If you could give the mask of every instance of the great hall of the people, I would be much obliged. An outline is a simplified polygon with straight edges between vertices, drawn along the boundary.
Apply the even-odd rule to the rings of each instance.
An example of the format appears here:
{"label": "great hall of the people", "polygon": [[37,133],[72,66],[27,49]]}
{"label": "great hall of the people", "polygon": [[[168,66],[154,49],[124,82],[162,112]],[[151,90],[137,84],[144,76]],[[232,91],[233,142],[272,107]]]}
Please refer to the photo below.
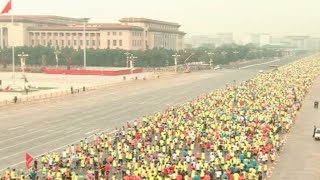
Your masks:
{"label": "great hall of the people", "polygon": [[138,50],[143,50],[157,48],[162,48],[176,50],[182,49],[184,45],[183,39],[184,39],[185,32],[179,30],[181,25],[175,23],[149,19],[145,18],[123,18],[119,20],[119,23],[92,23],[88,22],[88,19],[82,19],[66,17],[46,15],[21,15],[17,16],[14,16],[14,22],[12,25],[11,16],[0,16],[0,47],[23,46],[39,46],[62,47],[70,47],[76,49],[88,48],[101,49],[113,49]]}

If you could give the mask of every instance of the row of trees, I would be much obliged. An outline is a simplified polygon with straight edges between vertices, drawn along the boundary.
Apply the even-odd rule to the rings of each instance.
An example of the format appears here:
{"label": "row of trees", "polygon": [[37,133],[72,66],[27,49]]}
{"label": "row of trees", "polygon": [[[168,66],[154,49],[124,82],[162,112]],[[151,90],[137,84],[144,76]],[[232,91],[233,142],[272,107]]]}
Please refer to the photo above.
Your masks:
{"label": "row of trees", "polygon": [[[231,44],[216,48],[212,47],[203,47],[181,50],[177,52],[172,50],[162,49],[156,49],[141,51],[127,51],[138,58],[135,60],[135,66],[140,67],[161,67],[174,65],[174,57],[171,56],[176,53],[180,55],[178,59],[179,64],[182,64],[186,58],[193,54],[187,62],[201,62],[209,63],[210,57],[209,55],[212,54],[213,64],[226,64],[235,61],[247,59],[246,60],[262,58],[278,57],[281,56],[281,52],[279,51],[261,47],[257,47],[253,45],[240,46],[240,45]],[[113,50],[109,49],[87,49],[87,66],[95,66],[118,67],[125,67],[127,63],[127,55],[125,50],[117,49]],[[29,65],[40,65],[44,66],[49,65],[56,65],[55,49],[48,47],[39,46],[37,47],[16,47],[15,49],[16,55],[23,52],[29,55],[26,64]],[[66,65],[68,60],[71,61],[71,65],[83,65],[83,50],[76,50],[69,48],[62,48],[57,51],[59,51],[59,65]],[[10,64],[12,57],[11,48],[7,49],[3,49],[1,53],[1,58],[2,64]],[[17,65],[21,62],[17,60]]]}

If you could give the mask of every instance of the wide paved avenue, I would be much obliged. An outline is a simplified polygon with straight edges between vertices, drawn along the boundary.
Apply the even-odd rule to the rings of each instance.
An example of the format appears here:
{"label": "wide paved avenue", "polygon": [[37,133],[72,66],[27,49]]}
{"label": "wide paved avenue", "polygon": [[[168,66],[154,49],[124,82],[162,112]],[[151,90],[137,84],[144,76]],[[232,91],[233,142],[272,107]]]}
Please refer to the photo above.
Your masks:
{"label": "wide paved avenue", "polygon": [[[234,80],[240,82],[248,79],[258,74],[259,69],[269,69],[269,63],[256,66],[252,66],[244,69],[195,72],[188,74],[183,74],[168,78],[161,78],[157,80],[143,81],[139,81],[127,84],[65,97],[48,102],[33,104],[22,104],[11,107],[0,109],[0,171],[9,166],[14,166],[20,168],[24,166],[24,153],[27,152],[34,156],[38,156],[46,152],[53,150],[58,150],[62,147],[99,132],[112,131],[129,121],[141,116],[162,110],[174,104],[183,103],[192,98],[218,88],[224,88],[227,83],[232,84]],[[282,65],[292,61],[288,59],[270,63]]]}

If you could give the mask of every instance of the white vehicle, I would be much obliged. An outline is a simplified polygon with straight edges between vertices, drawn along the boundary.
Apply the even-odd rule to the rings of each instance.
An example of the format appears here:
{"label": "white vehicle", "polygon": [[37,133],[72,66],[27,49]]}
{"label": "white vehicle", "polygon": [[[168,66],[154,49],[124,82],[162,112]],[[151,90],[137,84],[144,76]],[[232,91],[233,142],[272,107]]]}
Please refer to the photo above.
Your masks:
{"label": "white vehicle", "polygon": [[216,70],[221,69],[220,65],[218,65],[214,67],[213,70]]}
{"label": "white vehicle", "polygon": [[264,71],[263,70],[259,70],[259,73],[263,73]]}
{"label": "white vehicle", "polygon": [[316,128],[314,136],[315,140],[320,140],[320,128]]}

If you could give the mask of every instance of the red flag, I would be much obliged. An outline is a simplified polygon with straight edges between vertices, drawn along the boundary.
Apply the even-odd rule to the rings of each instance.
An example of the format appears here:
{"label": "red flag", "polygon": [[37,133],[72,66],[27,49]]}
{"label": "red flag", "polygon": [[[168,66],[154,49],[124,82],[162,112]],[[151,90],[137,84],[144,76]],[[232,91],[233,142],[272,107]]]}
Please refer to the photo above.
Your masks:
{"label": "red flag", "polygon": [[30,169],[30,163],[31,163],[33,159],[31,155],[27,153],[25,155],[25,160],[27,169]]}
{"label": "red flag", "polygon": [[5,5],[1,12],[1,14],[4,14],[9,12],[12,8],[11,4],[11,0],[9,0]]}

